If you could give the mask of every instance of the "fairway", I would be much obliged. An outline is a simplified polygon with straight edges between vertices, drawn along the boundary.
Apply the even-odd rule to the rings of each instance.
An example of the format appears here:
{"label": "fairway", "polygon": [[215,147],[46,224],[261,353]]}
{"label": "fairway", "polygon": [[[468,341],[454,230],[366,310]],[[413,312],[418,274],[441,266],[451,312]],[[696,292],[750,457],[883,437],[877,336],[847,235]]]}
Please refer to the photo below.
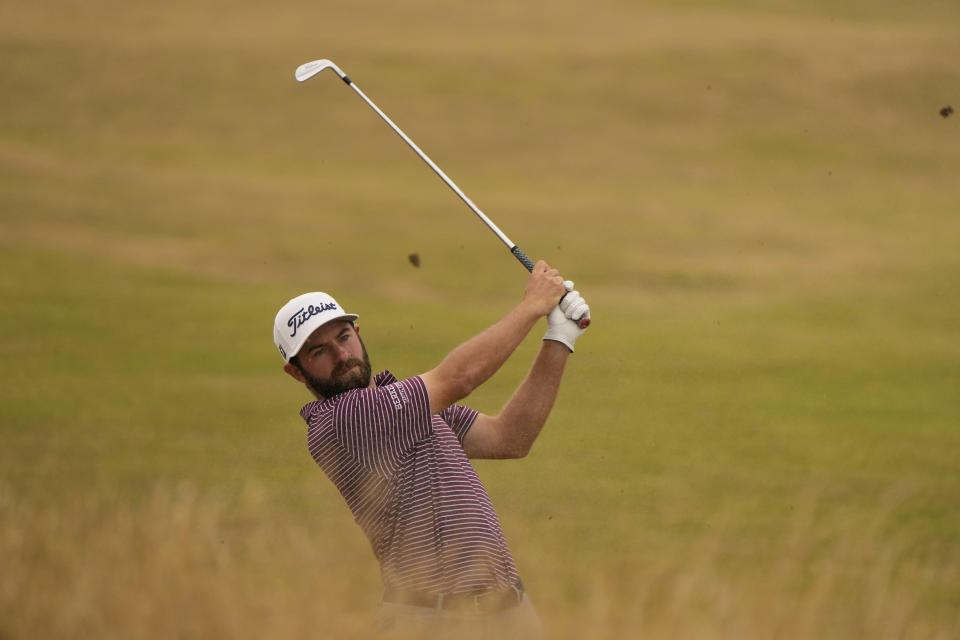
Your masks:
{"label": "fairway", "polygon": [[[532,259],[546,259],[573,280],[590,304],[593,324],[576,345],[554,412],[529,458],[475,463],[495,507],[548,639],[957,638],[960,627],[960,4],[944,0],[823,2],[755,1],[463,3],[172,2],[157,4],[52,1],[6,7],[0,26],[0,439],[0,638],[367,638],[381,594],[376,561],[340,495],[308,455],[299,407],[311,398],[284,374],[270,334],[274,313],[303,291],[326,290],[358,316],[374,367],[406,378],[428,370],[459,343],[494,322],[521,297],[526,273],[498,239],[331,70],[298,84],[294,68],[317,57],[333,59]],[[504,368],[466,403],[496,413],[525,374],[543,331],[537,328]]]}

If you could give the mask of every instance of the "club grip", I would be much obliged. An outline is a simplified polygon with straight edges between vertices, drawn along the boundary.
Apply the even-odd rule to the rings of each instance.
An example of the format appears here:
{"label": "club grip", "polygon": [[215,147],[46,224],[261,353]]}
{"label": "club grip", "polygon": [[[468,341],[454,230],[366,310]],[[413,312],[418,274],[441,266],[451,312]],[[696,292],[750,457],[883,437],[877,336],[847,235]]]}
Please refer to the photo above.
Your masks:
{"label": "club grip", "polygon": [[[535,265],[533,262],[518,246],[514,245],[510,250],[513,255],[526,267],[528,271],[532,272]],[[589,314],[586,314],[576,321],[581,329],[585,329],[590,325],[591,321]]]}
{"label": "club grip", "polygon": [[534,268],[535,264],[518,246],[514,245],[510,250],[513,255],[521,262],[528,271],[532,273]]}

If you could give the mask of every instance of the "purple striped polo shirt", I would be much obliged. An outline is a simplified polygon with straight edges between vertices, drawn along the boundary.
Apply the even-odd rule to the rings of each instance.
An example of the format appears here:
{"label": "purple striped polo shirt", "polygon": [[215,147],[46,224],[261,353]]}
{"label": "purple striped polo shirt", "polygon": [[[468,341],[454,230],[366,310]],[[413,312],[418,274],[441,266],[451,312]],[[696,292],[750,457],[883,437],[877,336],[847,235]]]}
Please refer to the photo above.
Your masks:
{"label": "purple striped polo shirt", "polygon": [[382,580],[386,587],[452,594],[491,589],[506,590],[518,581],[517,570],[490,500],[461,445],[478,412],[457,404],[432,417],[427,389],[419,376],[399,381],[386,370],[375,376],[376,388],[355,389],[325,400],[308,403],[300,411],[308,426],[308,447],[313,458],[338,488],[368,539],[381,567]]}

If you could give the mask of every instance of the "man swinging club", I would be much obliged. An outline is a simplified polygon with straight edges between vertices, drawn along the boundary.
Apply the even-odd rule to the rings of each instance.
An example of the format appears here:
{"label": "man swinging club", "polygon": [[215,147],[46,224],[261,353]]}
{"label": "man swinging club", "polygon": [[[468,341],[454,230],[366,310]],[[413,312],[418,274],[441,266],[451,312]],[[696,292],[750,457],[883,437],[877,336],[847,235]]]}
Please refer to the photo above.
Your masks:
{"label": "man swinging club", "polygon": [[[387,636],[428,637],[540,638],[540,624],[524,589],[494,509],[468,458],[517,458],[527,455],[554,405],[566,361],[583,331],[576,321],[590,311],[580,293],[567,290],[557,270],[541,261],[531,271],[522,300],[497,322],[453,350],[431,371],[399,381],[387,370],[373,377],[369,358],[359,334],[358,316],[345,312],[331,296],[317,292],[297,296],[282,307],[275,317],[274,340],[285,362],[284,370],[316,396],[300,412],[308,426],[308,448],[313,458],[340,491],[368,539],[379,562],[385,589],[377,627]],[[491,377],[504,363],[539,320],[546,315],[548,328],[531,370],[498,415],[489,416],[456,404]]]}

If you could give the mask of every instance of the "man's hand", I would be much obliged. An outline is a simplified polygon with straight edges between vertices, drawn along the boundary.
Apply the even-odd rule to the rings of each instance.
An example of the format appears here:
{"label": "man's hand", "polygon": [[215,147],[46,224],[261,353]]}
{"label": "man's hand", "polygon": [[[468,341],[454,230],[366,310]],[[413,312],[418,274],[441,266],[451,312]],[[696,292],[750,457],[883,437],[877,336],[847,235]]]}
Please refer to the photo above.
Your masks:
{"label": "man's hand", "polygon": [[539,317],[549,314],[556,306],[561,297],[567,292],[558,270],[551,267],[543,260],[537,262],[528,279],[523,302]]}
{"label": "man's hand", "polygon": [[563,343],[570,351],[574,353],[574,344],[579,336],[583,333],[585,329],[581,329],[577,320],[589,312],[589,307],[578,291],[572,290],[573,283],[569,281],[569,291],[560,303],[551,310],[547,317],[548,321],[548,328],[544,336],[543,340],[552,340]]}

